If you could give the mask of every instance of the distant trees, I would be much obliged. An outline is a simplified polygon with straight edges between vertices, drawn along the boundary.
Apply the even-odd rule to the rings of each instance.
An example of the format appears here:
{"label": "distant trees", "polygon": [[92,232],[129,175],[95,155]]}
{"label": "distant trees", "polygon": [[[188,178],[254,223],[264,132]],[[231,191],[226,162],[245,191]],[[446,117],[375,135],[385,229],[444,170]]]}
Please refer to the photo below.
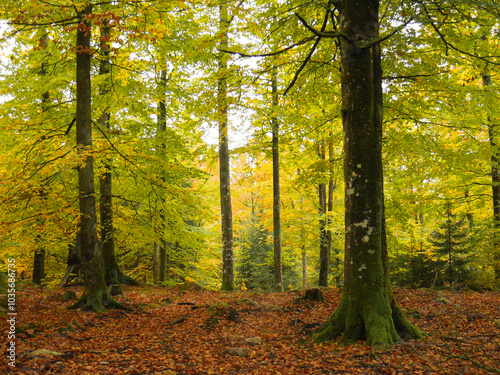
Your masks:
{"label": "distant trees", "polygon": [[[475,287],[472,270],[475,266],[473,248],[475,234],[466,214],[454,213],[451,201],[446,201],[439,220],[433,224],[434,229],[427,229],[428,233],[417,241],[413,241],[410,248],[403,254],[395,255],[391,263],[395,273],[395,280],[398,285],[417,287],[440,287],[448,283],[449,287],[455,286],[460,287],[466,286]],[[423,222],[423,215],[419,215],[415,225],[416,231],[422,230]]]}
{"label": "distant trees", "polygon": [[274,290],[273,253],[273,248],[269,240],[270,234],[262,225],[257,214],[253,213],[242,231],[237,238],[237,243],[239,250],[239,255],[236,269],[238,277],[238,281],[248,289],[256,289],[264,291],[270,291]]}

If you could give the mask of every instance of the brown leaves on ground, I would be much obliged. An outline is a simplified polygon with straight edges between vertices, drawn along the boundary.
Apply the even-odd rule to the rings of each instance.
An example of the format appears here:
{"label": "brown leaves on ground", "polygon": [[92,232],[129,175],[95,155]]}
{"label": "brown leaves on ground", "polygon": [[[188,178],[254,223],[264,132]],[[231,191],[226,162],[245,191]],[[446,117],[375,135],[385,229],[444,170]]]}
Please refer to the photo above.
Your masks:
{"label": "brown leaves on ground", "polygon": [[[456,293],[425,290],[396,290],[396,296],[401,306],[406,309],[411,321],[428,334],[427,340],[403,342],[386,351],[375,350],[360,343],[350,347],[340,347],[336,342],[316,344],[310,340],[310,333],[328,318],[339,302],[340,294],[338,290],[324,290],[325,303],[297,300],[298,292],[264,294],[245,292],[229,293],[160,288],[128,287],[118,301],[132,308],[132,311],[108,311],[98,314],[67,309],[68,304],[61,301],[63,291],[41,293],[38,289],[28,289],[18,292],[17,369],[13,373],[38,374],[282,374],[481,374],[500,373],[500,293]],[[36,349],[48,349],[56,354],[36,355]],[[6,319],[2,318],[2,332],[7,332]],[[6,352],[2,359],[2,368],[6,368]],[[245,348],[240,351],[227,351],[235,348]]]}

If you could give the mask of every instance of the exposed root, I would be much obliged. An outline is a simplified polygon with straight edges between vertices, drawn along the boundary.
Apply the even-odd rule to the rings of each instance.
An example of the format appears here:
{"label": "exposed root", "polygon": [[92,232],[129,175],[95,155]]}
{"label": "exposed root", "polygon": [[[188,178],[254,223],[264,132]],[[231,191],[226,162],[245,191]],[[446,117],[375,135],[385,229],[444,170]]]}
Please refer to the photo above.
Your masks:
{"label": "exposed root", "polygon": [[89,311],[100,312],[104,311],[106,309],[114,309],[129,310],[125,306],[121,304],[111,297],[108,291],[104,287],[104,290],[99,289],[92,292],[84,292],[82,296],[72,305],[68,309],[81,309]]}
{"label": "exposed root", "polygon": [[106,279],[106,283],[107,285],[114,284],[118,284],[134,286],[139,285],[139,284],[136,280],[129,276],[124,273],[120,268],[114,267],[112,269],[107,272],[105,279]]}
{"label": "exposed root", "polygon": [[365,340],[367,345],[382,349],[387,348],[396,343],[402,340],[422,338],[422,332],[408,321],[393,298],[390,307],[388,302],[382,303],[383,300],[377,298],[378,303],[369,303],[358,305],[348,300],[348,296],[343,296],[337,309],[329,319],[314,335],[315,341],[322,342],[334,339],[341,335],[340,344],[345,345],[353,344],[359,340]]}

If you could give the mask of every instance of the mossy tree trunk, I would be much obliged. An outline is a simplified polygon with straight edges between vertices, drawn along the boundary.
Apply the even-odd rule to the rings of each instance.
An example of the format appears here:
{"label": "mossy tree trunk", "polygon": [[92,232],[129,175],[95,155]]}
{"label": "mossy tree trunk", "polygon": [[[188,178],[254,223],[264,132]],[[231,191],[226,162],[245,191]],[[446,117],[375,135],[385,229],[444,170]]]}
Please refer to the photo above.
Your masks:
{"label": "mossy tree trunk", "polygon": [[77,146],[83,162],[78,169],[81,251],[81,256],[84,285],[84,293],[72,307],[92,310],[97,312],[102,310],[106,307],[116,307],[120,306],[109,294],[105,284],[101,253],[98,243],[93,161],[93,157],[91,153],[92,143],[91,96],[91,50],[90,46],[91,34],[91,24],[88,18],[92,11],[92,5],[87,5],[79,14],[80,22],[77,29],[76,44],[76,122]]}
{"label": "mossy tree trunk", "polygon": [[366,48],[359,47],[359,43],[369,42],[378,36],[379,28],[378,20],[379,2],[371,0],[343,0],[339,2],[341,17],[340,31],[348,37],[341,39],[342,114],[344,133],[345,224],[345,247],[344,288],[339,306],[327,322],[315,335],[316,341],[329,340],[342,334],[342,343],[352,343],[359,339],[366,340],[367,344],[378,347],[387,347],[405,337],[420,337],[421,333],[405,319],[394,298],[390,284],[387,262],[387,247],[385,241],[382,158],[382,75],[379,44]]}
{"label": "mossy tree trunk", "polygon": [[[230,291],[234,290],[234,272],[233,239],[232,214],[230,183],[230,160],[228,140],[228,124],[227,81],[228,65],[227,63],[228,55],[220,51],[218,59],[218,95],[217,93],[218,107],[219,137],[220,193],[221,215],[222,245],[223,271],[221,290]],[[227,50],[229,42],[229,28],[230,20],[228,16],[228,4],[225,2],[219,5],[220,18],[219,27],[220,49]]]}
{"label": "mossy tree trunk", "polygon": [[[137,285],[135,281],[121,270],[116,257],[114,236],[113,219],[112,190],[112,161],[111,157],[105,156],[103,167],[104,172],[101,174],[99,187],[100,189],[100,210],[101,230],[102,252],[105,280],[107,285],[118,283],[129,285]],[[109,75],[110,71],[109,56],[110,48],[108,40],[109,38],[109,29],[106,24],[107,20],[103,19],[103,26],[101,27],[100,42],[100,58],[99,75]],[[109,110],[107,107],[103,112],[98,121],[100,127],[102,131],[109,131],[110,127],[110,115]],[[105,97],[109,92],[109,88],[105,82],[100,88],[99,94]]]}

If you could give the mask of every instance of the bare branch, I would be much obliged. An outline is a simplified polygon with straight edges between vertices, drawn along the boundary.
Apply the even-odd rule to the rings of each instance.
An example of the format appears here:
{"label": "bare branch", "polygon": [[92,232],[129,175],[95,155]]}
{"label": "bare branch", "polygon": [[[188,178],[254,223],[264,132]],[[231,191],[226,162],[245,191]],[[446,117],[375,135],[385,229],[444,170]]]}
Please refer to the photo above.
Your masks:
{"label": "bare branch", "polygon": [[219,49],[219,51],[235,55],[239,55],[241,57],[266,57],[275,56],[281,54],[294,48],[301,45],[305,44],[310,41],[315,39],[315,36],[311,36],[309,37],[304,39],[297,43],[291,45],[281,50],[273,52],[262,54],[246,54],[241,52],[225,50],[226,49]]}
{"label": "bare branch", "polygon": [[[344,34],[340,32],[325,31],[323,30],[323,26],[321,31],[316,30],[315,28],[311,26],[297,13],[295,13],[295,14],[300,21],[308,30],[312,32],[318,37],[323,38],[343,38],[348,41],[348,42],[353,43],[352,39],[349,38]],[[328,16],[329,12],[327,12]]]}

